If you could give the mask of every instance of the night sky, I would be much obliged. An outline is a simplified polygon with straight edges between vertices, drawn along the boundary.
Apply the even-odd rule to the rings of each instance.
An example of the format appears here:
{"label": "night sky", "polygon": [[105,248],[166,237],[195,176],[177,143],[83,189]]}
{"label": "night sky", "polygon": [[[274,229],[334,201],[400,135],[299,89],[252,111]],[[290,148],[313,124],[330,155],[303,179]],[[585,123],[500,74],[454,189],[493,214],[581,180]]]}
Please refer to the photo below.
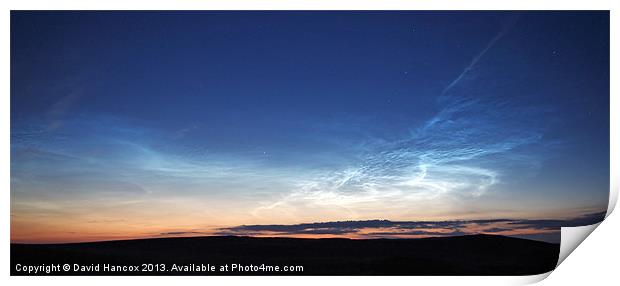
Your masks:
{"label": "night sky", "polygon": [[11,239],[20,242],[78,241],[155,236],[162,233],[206,233],[240,225],[289,224],[354,220],[440,220],[569,218],[607,210],[609,185],[609,12],[51,12],[11,12]]}

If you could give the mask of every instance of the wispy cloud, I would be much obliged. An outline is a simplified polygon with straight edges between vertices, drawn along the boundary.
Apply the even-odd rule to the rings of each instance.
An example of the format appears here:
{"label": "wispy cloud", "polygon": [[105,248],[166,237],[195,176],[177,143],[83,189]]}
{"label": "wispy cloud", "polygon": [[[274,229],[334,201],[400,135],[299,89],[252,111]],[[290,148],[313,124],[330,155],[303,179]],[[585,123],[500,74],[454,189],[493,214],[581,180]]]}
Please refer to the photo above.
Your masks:
{"label": "wispy cloud", "polygon": [[68,111],[79,99],[81,95],[81,91],[74,91],[61,98],[53,104],[50,108],[47,113],[48,122],[48,131],[52,131],[57,129],[61,127],[63,123],[63,118]]}
{"label": "wispy cloud", "polygon": [[587,214],[577,217],[563,220],[555,219],[527,220],[516,220],[509,222],[510,227],[519,228],[528,228],[543,229],[548,230],[557,229],[561,227],[574,227],[594,224],[600,222],[605,218],[606,212],[599,212],[595,213]]}
{"label": "wispy cloud", "polygon": [[[445,197],[456,196],[476,198],[483,195],[503,180],[505,174],[517,170],[523,175],[536,172],[541,166],[544,158],[538,150],[545,150],[547,142],[543,142],[544,129],[536,121],[544,111],[534,107],[509,104],[498,96],[482,94],[475,90],[452,96],[443,96],[465,77],[512,27],[518,19],[514,17],[509,19],[501,29],[471,61],[459,75],[445,87],[438,102],[439,111],[419,126],[412,126],[411,131],[398,139],[376,138],[363,144],[365,148],[359,152],[357,159],[344,168],[319,172],[310,172],[299,180],[296,187],[276,201],[267,201],[254,211],[256,215],[279,208],[292,208],[296,206],[330,206],[342,208],[351,212],[351,217],[355,217],[355,210],[374,202],[393,209],[398,207],[394,202],[411,205],[442,202]],[[524,146],[532,147],[526,153],[522,150]]]}
{"label": "wispy cloud", "polygon": [[517,21],[517,17],[511,17],[504,25],[500,31],[489,41],[479,53],[474,56],[470,62],[457,77],[453,80],[443,89],[442,94],[443,96],[447,93],[463,79],[478,63],[491,48],[508,32]]}

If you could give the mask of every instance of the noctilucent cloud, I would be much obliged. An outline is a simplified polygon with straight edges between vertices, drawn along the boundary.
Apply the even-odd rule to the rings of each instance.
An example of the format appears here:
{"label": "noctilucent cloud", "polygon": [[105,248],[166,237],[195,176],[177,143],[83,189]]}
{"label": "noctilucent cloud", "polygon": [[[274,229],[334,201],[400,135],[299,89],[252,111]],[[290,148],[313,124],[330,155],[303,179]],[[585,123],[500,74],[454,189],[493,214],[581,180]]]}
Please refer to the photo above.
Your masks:
{"label": "noctilucent cloud", "polygon": [[[511,220],[566,219],[607,210],[609,188],[609,12],[259,12],[11,12],[11,237],[14,242],[60,242],[145,237],[175,234],[217,234],[225,230],[246,230],[242,225],[294,225],[336,221],[433,221],[502,219],[503,225],[492,228],[511,230]],[[302,231],[287,235],[353,237],[350,231],[331,233]]]}

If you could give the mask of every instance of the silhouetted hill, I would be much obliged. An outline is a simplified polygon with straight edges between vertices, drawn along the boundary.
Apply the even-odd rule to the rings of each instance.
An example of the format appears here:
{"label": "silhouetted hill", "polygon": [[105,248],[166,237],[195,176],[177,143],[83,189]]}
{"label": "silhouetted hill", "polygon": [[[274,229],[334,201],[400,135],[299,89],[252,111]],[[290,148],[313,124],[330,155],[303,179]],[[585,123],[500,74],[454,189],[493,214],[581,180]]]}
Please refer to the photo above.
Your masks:
{"label": "silhouetted hill", "polygon": [[[28,273],[17,271],[16,266],[39,265],[70,264],[73,271],[74,264],[87,265],[99,265],[100,271],[69,272],[55,271],[51,275],[95,274],[100,275],[527,275],[548,272],[556,267],[560,245],[537,241],[493,235],[472,235],[470,236],[412,239],[370,239],[366,240],[334,239],[260,238],[230,236],[146,239],[84,243],[35,245],[31,244],[11,244],[11,275],[23,275]],[[220,271],[220,266],[233,264],[254,265],[286,266],[297,265],[303,266],[303,271],[289,272],[256,272]],[[104,264],[115,265],[137,265],[140,271],[148,263],[165,265],[165,271],[155,272],[111,272],[103,271]],[[172,271],[172,265],[183,266],[192,265],[215,265],[216,272]]]}

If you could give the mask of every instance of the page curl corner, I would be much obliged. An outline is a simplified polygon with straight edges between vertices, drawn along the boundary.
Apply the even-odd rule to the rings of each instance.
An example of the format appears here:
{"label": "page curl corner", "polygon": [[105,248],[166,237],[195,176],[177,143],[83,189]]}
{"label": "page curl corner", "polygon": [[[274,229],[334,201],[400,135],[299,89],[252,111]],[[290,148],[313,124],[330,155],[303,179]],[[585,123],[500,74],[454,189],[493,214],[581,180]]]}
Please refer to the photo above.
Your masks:
{"label": "page curl corner", "polygon": [[587,238],[603,221],[590,225],[573,227],[561,227],[561,238],[560,251],[556,268]]}

